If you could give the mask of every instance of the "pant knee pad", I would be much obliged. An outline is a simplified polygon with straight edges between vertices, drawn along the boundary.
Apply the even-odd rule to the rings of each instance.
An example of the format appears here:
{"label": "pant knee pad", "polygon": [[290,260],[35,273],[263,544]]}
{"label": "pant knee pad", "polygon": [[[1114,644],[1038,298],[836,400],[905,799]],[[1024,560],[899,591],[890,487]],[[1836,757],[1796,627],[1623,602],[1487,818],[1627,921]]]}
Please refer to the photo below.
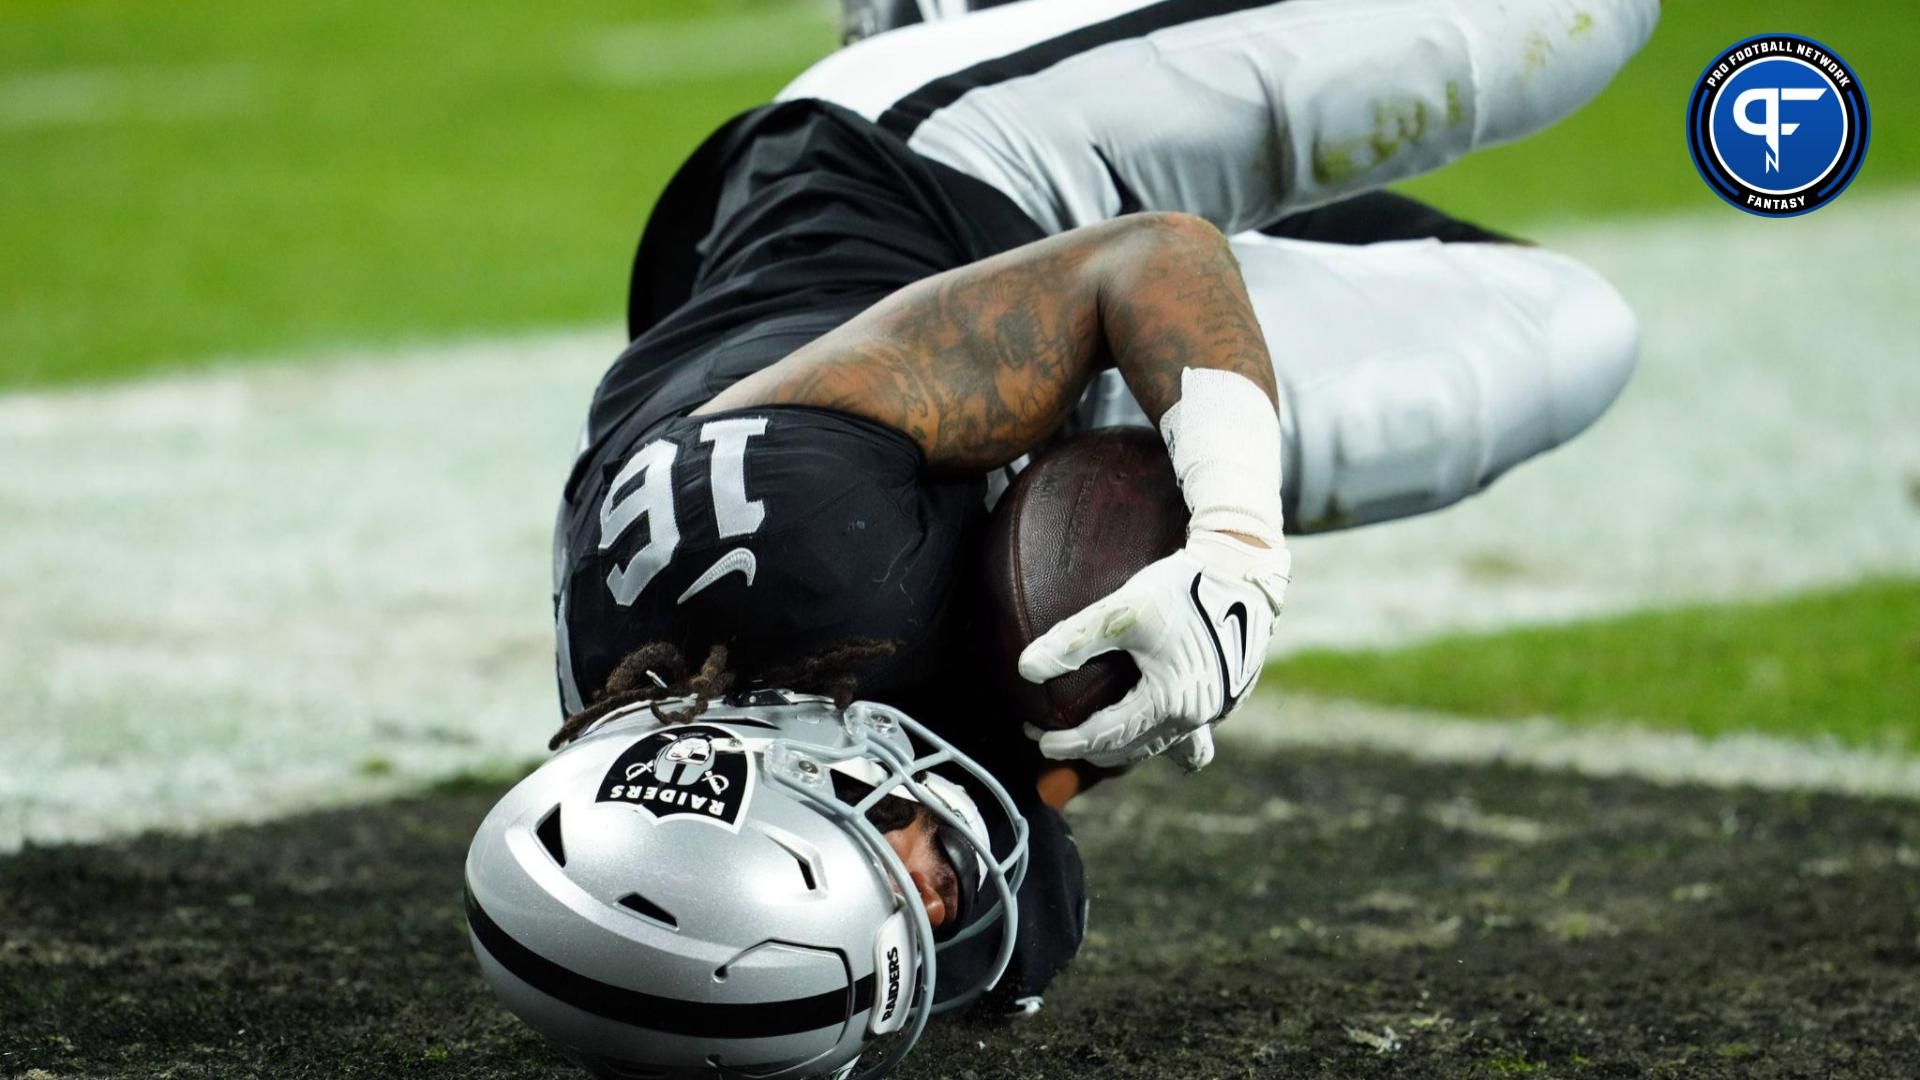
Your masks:
{"label": "pant knee pad", "polygon": [[1622,393],[1637,364],[1639,349],[1638,319],[1619,293],[1600,275],[1571,259],[1555,257],[1560,264],[1559,285],[1548,328],[1550,366],[1552,435],[1556,445],[1572,438],[1591,426]]}
{"label": "pant knee pad", "polygon": [[1355,360],[1332,375],[1292,389],[1300,464],[1288,477],[1298,501],[1296,522],[1305,530],[1322,530],[1387,520],[1442,508],[1486,487],[1510,468],[1568,441],[1588,428],[1619,396],[1634,370],[1638,353],[1638,323],[1624,300],[1603,277],[1571,258],[1538,249],[1498,245],[1449,245],[1447,253],[1462,274],[1475,279],[1483,296],[1498,297],[1455,341]]}
{"label": "pant knee pad", "polygon": [[1294,523],[1302,531],[1323,531],[1403,517],[1448,505],[1476,490],[1485,446],[1481,423],[1482,397],[1472,365],[1459,353],[1435,351],[1379,355],[1348,365],[1337,376],[1295,389],[1291,396],[1299,464],[1292,474]]}

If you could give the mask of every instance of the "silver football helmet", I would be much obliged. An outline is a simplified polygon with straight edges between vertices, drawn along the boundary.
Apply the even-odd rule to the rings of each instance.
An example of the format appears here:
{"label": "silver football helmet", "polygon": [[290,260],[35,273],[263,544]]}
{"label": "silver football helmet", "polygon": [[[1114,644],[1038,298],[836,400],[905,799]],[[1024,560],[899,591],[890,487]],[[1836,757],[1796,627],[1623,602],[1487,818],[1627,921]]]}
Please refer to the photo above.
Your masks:
{"label": "silver football helmet", "polygon": [[[713,704],[692,723],[663,723],[649,703],[611,713],[517,784],[483,819],[466,862],[466,907],[472,944],[484,976],[504,1004],[568,1056],[599,1075],[621,1077],[877,1077],[896,1065],[915,1044],[931,1014],[964,1005],[996,982],[1010,960],[1018,924],[1014,897],[1027,868],[1027,826],[1003,786],[965,755],[896,709],[860,701],[841,712],[826,698],[762,691],[735,704]],[[929,811],[962,886],[962,914],[936,935],[906,868],[866,812],[891,795],[916,801]],[[938,953],[998,925],[997,957],[977,984],[936,1005],[933,994]],[[1007,816],[1012,845],[996,856],[975,800],[961,785],[928,770],[956,767]]]}

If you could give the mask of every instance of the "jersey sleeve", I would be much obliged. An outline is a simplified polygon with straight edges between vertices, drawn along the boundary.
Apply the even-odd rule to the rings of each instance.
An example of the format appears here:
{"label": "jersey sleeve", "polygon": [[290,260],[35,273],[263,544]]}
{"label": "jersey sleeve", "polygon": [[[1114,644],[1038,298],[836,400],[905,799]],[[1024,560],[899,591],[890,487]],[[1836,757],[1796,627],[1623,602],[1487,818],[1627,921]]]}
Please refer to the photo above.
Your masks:
{"label": "jersey sleeve", "polygon": [[730,669],[742,676],[793,662],[849,641],[880,640],[896,643],[894,657],[862,675],[864,694],[907,683],[938,662],[965,590],[961,588],[985,518],[985,480],[946,480],[928,475],[917,447],[902,434],[872,422],[828,410],[785,406],[673,418],[629,439],[610,438],[576,469],[556,532],[557,659],[564,707],[571,711],[592,700],[622,657],[656,640],[671,643],[695,664],[716,644],[728,647]]}

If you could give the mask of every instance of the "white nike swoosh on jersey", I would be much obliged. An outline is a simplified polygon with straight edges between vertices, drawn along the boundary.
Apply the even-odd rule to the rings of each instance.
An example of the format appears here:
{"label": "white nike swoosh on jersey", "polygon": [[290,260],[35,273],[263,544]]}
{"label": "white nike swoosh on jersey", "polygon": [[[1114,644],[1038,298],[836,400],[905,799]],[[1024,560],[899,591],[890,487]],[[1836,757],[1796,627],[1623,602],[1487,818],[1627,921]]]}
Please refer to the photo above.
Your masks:
{"label": "white nike swoosh on jersey", "polygon": [[676,605],[684,604],[695,595],[732,573],[738,572],[744,575],[748,586],[752,585],[757,569],[756,556],[747,548],[735,548],[724,554],[696,579],[688,587],[677,599]]}

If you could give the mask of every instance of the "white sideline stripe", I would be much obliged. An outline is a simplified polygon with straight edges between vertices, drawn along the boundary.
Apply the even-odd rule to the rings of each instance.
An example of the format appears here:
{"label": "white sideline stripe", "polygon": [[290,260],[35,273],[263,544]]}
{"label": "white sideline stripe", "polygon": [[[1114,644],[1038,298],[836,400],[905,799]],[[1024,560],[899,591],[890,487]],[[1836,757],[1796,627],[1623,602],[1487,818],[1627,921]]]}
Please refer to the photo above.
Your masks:
{"label": "white sideline stripe", "polygon": [[[0,846],[111,836],[150,826],[196,827],[387,795],[454,771],[536,755],[556,717],[547,584],[551,517],[590,390],[621,340],[613,329],[217,370],[114,387],[0,395],[0,825]],[[1920,466],[1920,365],[1912,362],[1920,279],[1920,197],[1850,198],[1797,222],[1760,222],[1718,207],[1704,218],[1576,230],[1545,238],[1604,269],[1640,308],[1650,349],[1636,384],[1594,432],[1450,513],[1300,543],[1281,645],[1393,643],[1455,628],[1495,627],[1689,599],[1779,593],[1889,570],[1920,571],[1920,523],[1906,486]]]}
{"label": "white sideline stripe", "polygon": [[245,111],[258,102],[258,75],[248,64],[226,63],[175,67],[95,67],[27,72],[0,76],[0,129],[29,130],[114,123],[129,120],[173,121]]}
{"label": "white sideline stripe", "polygon": [[1225,754],[1236,747],[1335,749],[1391,753],[1427,762],[1481,766],[1497,764],[1575,773],[1596,778],[1628,778],[1660,784],[1842,794],[1850,796],[1920,798],[1920,758],[1850,747],[1834,741],[1808,741],[1745,733],[1712,738],[1636,727],[1585,727],[1542,717],[1513,721],[1474,720],[1442,714],[1299,696],[1261,695],[1218,730]]}
{"label": "white sideline stripe", "polygon": [[650,22],[602,29],[582,41],[582,72],[596,81],[621,86],[641,86],[769,71],[798,71],[831,50],[835,40],[824,10],[811,5],[798,5],[753,15],[684,22]]}
{"label": "white sideline stripe", "polygon": [[538,755],[556,718],[547,576],[551,519],[592,385],[622,340],[611,330],[335,357],[325,363],[245,366],[118,387],[0,396],[0,719],[0,852],[24,843],[93,839],[159,826],[189,829],[401,793],[436,775]]}

